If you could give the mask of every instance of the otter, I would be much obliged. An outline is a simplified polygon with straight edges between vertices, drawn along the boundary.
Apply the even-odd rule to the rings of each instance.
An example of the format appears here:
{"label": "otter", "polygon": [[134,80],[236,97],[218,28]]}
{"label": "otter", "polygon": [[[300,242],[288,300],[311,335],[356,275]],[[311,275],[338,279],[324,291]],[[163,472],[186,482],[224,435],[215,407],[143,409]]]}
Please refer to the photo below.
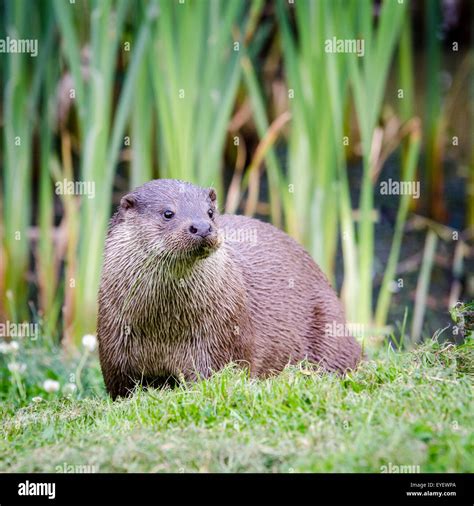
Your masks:
{"label": "otter", "polygon": [[324,370],[342,373],[356,367],[361,357],[361,347],[353,337],[332,330],[343,328],[345,321],[342,305],[326,277],[303,247],[276,227],[253,218],[235,215],[219,215],[215,190],[176,180],[161,179],[148,182],[122,197],[119,208],[110,221],[105,247],[98,301],[98,337],[100,362],[106,387],[112,398],[128,395],[137,384],[159,387],[208,377],[231,362],[248,368],[252,376],[263,377],[280,372],[286,366],[305,359],[320,365]]}

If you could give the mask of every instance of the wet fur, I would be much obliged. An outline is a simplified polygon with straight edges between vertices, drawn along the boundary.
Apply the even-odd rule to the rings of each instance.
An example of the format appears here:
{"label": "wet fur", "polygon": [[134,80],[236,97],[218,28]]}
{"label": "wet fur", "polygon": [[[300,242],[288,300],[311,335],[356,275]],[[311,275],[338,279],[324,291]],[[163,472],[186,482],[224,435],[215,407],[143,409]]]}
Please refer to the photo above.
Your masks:
{"label": "wet fur", "polygon": [[[101,365],[107,389],[113,398],[126,395],[139,382],[156,386],[173,383],[183,377],[188,380],[208,376],[232,361],[248,367],[253,375],[262,376],[281,371],[286,365],[306,358],[320,364],[327,370],[342,372],[357,365],[361,355],[360,345],[351,337],[335,337],[327,333],[326,324],[344,324],[342,307],[332,287],[306,251],[291,238],[273,226],[251,218],[231,215],[216,216],[211,220],[207,214],[209,208],[216,210],[214,191],[175,180],[155,180],[144,185],[125,197],[111,221],[106,242],[99,298],[98,339]],[[213,233],[199,244],[186,232],[194,219],[208,220]],[[175,217],[167,223],[162,216],[163,208],[171,206],[177,211]],[[232,240],[238,230],[249,240]]]}

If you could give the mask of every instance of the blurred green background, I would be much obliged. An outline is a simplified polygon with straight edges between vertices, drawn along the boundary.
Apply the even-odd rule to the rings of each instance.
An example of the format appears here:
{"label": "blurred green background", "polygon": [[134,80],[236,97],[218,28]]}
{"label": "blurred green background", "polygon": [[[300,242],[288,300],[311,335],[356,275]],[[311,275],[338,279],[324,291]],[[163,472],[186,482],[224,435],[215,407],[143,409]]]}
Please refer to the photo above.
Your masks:
{"label": "blurred green background", "polygon": [[[474,90],[473,5],[470,1],[275,0],[162,0],[138,1],[0,0],[0,40],[37,40],[37,53],[0,52],[1,134],[0,169],[0,322],[37,322],[41,337],[73,345],[95,330],[97,292],[107,223],[123,192],[153,178],[169,177],[217,187],[220,211],[249,214],[274,223],[306,246],[342,296],[349,322],[362,324],[373,341],[379,342],[401,325],[413,343],[447,325],[450,309],[459,301],[474,298],[474,146],[473,142]],[[381,182],[419,182],[419,199],[412,194],[383,194]],[[93,183],[94,195],[59,191],[63,182]],[[459,341],[463,336],[454,329],[447,336]]]}

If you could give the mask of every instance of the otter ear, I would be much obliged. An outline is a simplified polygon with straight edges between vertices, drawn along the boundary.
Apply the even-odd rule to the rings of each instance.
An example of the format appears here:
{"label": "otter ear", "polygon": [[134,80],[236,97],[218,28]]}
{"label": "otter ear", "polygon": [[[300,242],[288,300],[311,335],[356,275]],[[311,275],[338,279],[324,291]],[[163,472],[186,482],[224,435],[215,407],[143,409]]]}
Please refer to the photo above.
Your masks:
{"label": "otter ear", "polygon": [[136,206],[136,202],[135,197],[131,194],[126,194],[128,195],[123,196],[120,202],[120,206],[125,210],[133,208]]}
{"label": "otter ear", "polygon": [[216,192],[214,188],[209,188],[209,197],[211,201],[211,202],[215,202],[217,197]]}

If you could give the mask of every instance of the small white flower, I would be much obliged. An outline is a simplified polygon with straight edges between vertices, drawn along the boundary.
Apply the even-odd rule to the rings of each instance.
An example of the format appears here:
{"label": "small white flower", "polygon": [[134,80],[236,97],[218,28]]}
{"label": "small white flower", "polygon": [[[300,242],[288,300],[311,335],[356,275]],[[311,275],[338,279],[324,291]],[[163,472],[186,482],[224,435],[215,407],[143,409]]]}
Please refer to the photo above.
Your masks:
{"label": "small white flower", "polygon": [[26,370],[26,363],[12,362],[7,365],[9,371],[13,373],[17,373],[21,374],[25,372]]}
{"label": "small white flower", "polygon": [[44,381],[43,385],[43,389],[47,392],[49,393],[56,392],[58,391],[60,387],[60,383],[59,382],[54,380],[49,379]]}
{"label": "small white flower", "polygon": [[77,389],[77,388],[76,384],[72,383],[68,383],[63,387],[63,391],[66,395],[74,393]]}
{"label": "small white flower", "polygon": [[36,396],[32,398],[32,402],[37,403],[41,402],[42,400],[43,402],[43,398],[40,396]]}
{"label": "small white flower", "polygon": [[0,353],[5,354],[18,351],[19,349],[19,343],[16,341],[13,341],[9,342],[0,342]]}
{"label": "small white flower", "polygon": [[97,340],[96,336],[91,334],[88,334],[83,336],[82,341],[83,346],[90,352],[93,352],[96,348],[97,344]]}
{"label": "small white flower", "polygon": [[10,343],[10,347],[11,351],[15,352],[19,350],[19,343],[16,341],[11,341]]}

